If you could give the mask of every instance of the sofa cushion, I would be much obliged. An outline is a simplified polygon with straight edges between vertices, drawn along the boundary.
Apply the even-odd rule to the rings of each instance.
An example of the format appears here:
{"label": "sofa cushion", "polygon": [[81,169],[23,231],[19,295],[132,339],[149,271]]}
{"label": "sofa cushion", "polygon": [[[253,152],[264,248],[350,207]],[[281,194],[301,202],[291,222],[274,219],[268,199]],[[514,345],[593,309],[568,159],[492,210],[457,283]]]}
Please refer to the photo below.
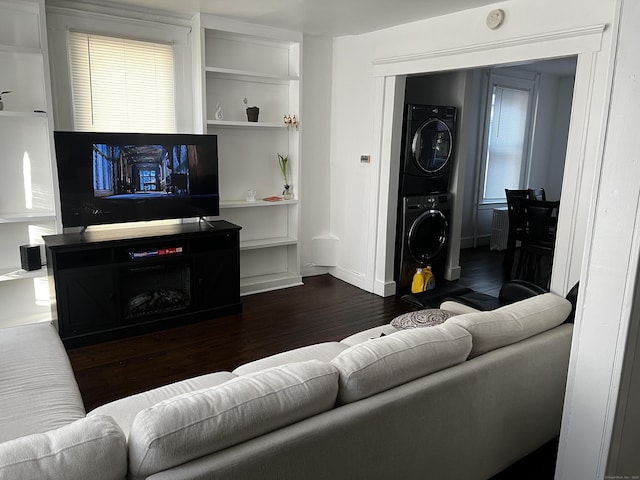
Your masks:
{"label": "sofa cushion", "polygon": [[112,417],[119,425],[126,437],[128,437],[131,427],[136,416],[139,412],[160,402],[174,397],[178,395],[219,385],[237,376],[229,372],[217,372],[192,378],[150,390],[114,401],[92,410],[88,415],[107,415]]}
{"label": "sofa cushion", "polygon": [[141,478],[217,451],[315,415],[334,407],[338,388],[338,373],[331,365],[315,360],[276,367],[234,378],[218,386],[180,395],[144,410],[135,417],[129,436],[129,471],[132,478]]}
{"label": "sofa cushion", "polygon": [[85,412],[82,400],[67,354],[56,329],[50,322],[0,329],[0,442],[36,433],[41,433],[56,429],[84,417]]}
{"label": "sofa cushion", "polygon": [[81,419],[60,428],[44,433],[33,434],[5,442],[0,445],[0,478],[7,480],[44,480],[53,479],[76,480],[96,479],[107,480],[125,479],[127,472],[127,449],[124,435],[114,420],[109,417],[99,415]]}
{"label": "sofa cushion", "polygon": [[471,349],[471,335],[458,325],[444,324],[434,327],[398,331],[387,336],[376,338],[350,347],[330,362],[340,373],[338,400],[339,404],[350,403],[405,383],[428,374],[465,361]]}
{"label": "sofa cushion", "polygon": [[473,340],[473,347],[469,358],[471,358],[501,347],[515,343],[555,327],[563,323],[571,311],[571,305],[569,301],[552,293],[546,293],[501,307],[496,310],[459,315],[450,319],[445,323],[459,325],[471,333]]}
{"label": "sofa cushion", "polygon": [[287,351],[247,363],[233,370],[233,374],[240,375],[256,372],[268,368],[284,365],[290,363],[295,363],[313,360],[319,360],[327,363],[348,347],[340,342],[326,342],[307,346]]}
{"label": "sofa cushion", "polygon": [[390,323],[392,326],[398,329],[429,327],[435,326],[443,323],[455,314],[441,309],[425,309],[411,312],[400,315],[393,319]]}
{"label": "sofa cushion", "polygon": [[371,328],[354,334],[341,340],[340,343],[344,344],[348,346],[352,346],[372,339],[389,335],[398,331],[398,329],[389,324],[386,324],[381,326]]}

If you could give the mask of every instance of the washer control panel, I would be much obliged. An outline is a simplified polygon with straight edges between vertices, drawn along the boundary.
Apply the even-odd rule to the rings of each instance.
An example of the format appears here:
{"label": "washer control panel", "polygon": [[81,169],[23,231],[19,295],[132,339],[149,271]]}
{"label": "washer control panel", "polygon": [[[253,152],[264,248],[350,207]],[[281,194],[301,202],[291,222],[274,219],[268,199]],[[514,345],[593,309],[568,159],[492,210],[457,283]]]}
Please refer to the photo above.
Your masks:
{"label": "washer control panel", "polygon": [[422,202],[423,208],[435,209],[438,208],[449,208],[449,194],[435,194],[423,197],[422,198]]}

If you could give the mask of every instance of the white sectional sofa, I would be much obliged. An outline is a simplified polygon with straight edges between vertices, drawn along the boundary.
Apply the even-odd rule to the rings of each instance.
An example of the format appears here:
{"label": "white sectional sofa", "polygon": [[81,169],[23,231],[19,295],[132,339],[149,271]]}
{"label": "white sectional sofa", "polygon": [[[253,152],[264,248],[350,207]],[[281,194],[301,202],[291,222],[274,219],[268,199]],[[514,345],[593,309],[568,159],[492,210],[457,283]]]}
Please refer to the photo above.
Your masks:
{"label": "white sectional sofa", "polygon": [[564,323],[571,310],[570,302],[549,292],[485,313],[447,301],[441,307],[453,316],[438,326],[401,329],[386,325],[353,335],[341,341],[313,345],[245,364],[232,372],[215,372],[112,402],[86,414],[66,355],[53,327],[46,323],[0,330],[0,479],[210,479],[308,480],[343,479],[487,479],[558,435],[559,431],[573,325]]}

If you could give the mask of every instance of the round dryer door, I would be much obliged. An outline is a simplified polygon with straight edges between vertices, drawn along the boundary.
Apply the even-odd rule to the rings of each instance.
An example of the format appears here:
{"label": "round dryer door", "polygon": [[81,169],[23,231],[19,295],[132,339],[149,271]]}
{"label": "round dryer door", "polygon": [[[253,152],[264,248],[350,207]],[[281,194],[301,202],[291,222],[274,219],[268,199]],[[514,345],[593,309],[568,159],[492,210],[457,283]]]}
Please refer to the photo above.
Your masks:
{"label": "round dryer door", "polygon": [[426,264],[433,260],[442,251],[446,244],[448,233],[448,223],[443,213],[438,210],[429,210],[421,214],[410,227],[407,240],[409,253],[414,260],[421,264]]}
{"label": "round dryer door", "polygon": [[443,169],[449,160],[452,152],[453,143],[452,132],[445,122],[439,119],[433,118],[424,122],[415,132],[412,142],[412,157],[417,167],[422,171],[428,174],[434,174]]}

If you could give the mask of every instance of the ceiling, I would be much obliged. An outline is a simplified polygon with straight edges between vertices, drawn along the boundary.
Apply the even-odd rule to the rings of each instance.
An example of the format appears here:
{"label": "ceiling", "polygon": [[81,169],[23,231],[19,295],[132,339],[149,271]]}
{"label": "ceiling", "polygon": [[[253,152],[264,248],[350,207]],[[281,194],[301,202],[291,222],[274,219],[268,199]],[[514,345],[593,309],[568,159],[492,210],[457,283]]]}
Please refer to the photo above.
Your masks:
{"label": "ceiling", "polygon": [[[492,4],[496,0],[122,0],[108,3],[124,9],[132,9],[158,13],[164,11],[190,15],[199,12],[208,13],[254,23],[304,32],[308,34],[334,36],[359,34],[427,18],[440,16],[455,12]],[[78,3],[105,5],[97,0],[78,0]]]}

